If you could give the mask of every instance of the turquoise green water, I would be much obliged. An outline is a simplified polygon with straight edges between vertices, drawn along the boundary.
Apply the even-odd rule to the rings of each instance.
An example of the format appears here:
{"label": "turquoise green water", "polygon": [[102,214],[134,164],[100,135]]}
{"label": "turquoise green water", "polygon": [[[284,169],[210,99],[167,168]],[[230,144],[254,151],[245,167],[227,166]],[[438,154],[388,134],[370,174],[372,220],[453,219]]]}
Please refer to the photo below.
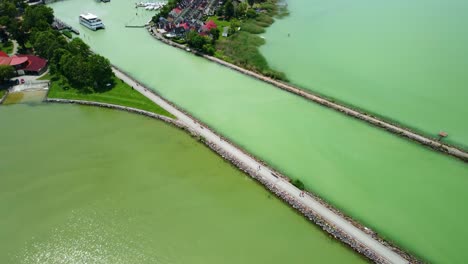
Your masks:
{"label": "turquoise green water", "polygon": [[468,215],[464,202],[468,200],[468,166],[462,162],[429,150],[380,130],[267,85],[158,42],[142,29],[127,29],[123,26],[131,20],[142,23],[148,21],[152,13],[134,10],[132,1],[115,1],[101,6],[94,1],[69,1],[53,4],[54,10],[60,18],[78,27],[77,18],[80,12],[90,11],[102,17],[107,26],[105,31],[92,32],[80,27],[85,41],[92,45],[94,49],[128,72],[199,118],[246,149],[293,178],[299,178],[312,190],[350,215],[416,254],[434,262],[461,262],[468,257],[468,253],[464,249],[464,240],[468,233],[464,220]]}
{"label": "turquoise green water", "polygon": [[246,176],[241,173],[182,131],[155,120],[123,112],[87,107],[58,105],[16,106],[0,106],[1,131],[0,162],[0,263],[71,263],[103,264],[134,263],[300,263],[308,262],[349,263],[365,262],[361,257],[326,235]]}
{"label": "turquoise green water", "polygon": [[285,72],[292,82],[303,87],[390,118],[434,136],[441,130],[449,133],[448,142],[468,148],[468,110],[466,106],[468,98],[468,28],[463,25],[468,25],[468,1],[450,0],[383,1],[367,0],[350,1],[346,0],[287,0],[291,15],[274,23],[264,36],[268,43],[260,49],[272,67]]}

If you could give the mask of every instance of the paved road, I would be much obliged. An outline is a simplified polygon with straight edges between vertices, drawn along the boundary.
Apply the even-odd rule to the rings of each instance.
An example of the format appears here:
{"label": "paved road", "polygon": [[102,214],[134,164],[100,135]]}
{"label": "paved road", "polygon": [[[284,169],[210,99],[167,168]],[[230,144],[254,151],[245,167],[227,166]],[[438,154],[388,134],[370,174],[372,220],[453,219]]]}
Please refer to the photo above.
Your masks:
{"label": "paved road", "polygon": [[16,40],[12,40],[13,44],[13,49],[11,54],[8,54],[11,56],[16,54],[18,50],[18,44]]}
{"label": "paved road", "polygon": [[279,188],[287,192],[296,199],[314,211],[324,219],[347,234],[368,247],[381,257],[390,263],[408,263],[408,261],[364,232],[353,225],[348,221],[339,215],[330,210],[315,199],[307,195],[301,196],[301,191],[288,182],[280,178],[272,176],[273,171],[263,165],[233,145],[226,141],[220,139],[220,136],[211,131],[210,129],[201,125],[196,120],[177,109],[162,98],[149,91],[149,89],[135,82],[128,76],[114,68],[115,75],[148,98],[178,118],[184,124],[207,140],[216,144],[226,152],[235,157],[253,170],[258,170],[260,167],[259,173],[262,178],[277,186]]}

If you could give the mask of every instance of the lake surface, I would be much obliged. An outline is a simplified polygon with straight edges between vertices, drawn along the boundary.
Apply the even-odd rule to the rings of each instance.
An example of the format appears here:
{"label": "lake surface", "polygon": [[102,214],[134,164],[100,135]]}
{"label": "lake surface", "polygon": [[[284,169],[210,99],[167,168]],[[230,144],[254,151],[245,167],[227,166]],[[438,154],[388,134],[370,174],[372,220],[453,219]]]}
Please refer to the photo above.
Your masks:
{"label": "lake surface", "polygon": [[403,124],[434,136],[440,131],[446,131],[449,135],[447,141],[468,149],[468,124],[465,120],[468,115],[468,28],[461,25],[468,25],[468,1],[450,0],[415,0],[411,1],[399,0],[390,1],[376,0],[287,0],[288,8],[291,15],[274,23],[264,36],[267,43],[260,49],[272,67],[285,72],[292,82],[302,87],[395,120]]}
{"label": "lake surface", "polygon": [[1,131],[0,167],[0,263],[71,263],[110,263],[302,263],[306,260],[311,262],[348,263],[364,263],[362,258],[324,233],[282,202],[273,197],[262,187],[182,131],[159,121],[128,113],[89,107],[57,105],[15,106],[0,106]]}
{"label": "lake surface", "polygon": [[[143,24],[149,20],[154,13],[135,9],[133,1],[113,1],[107,4],[99,4],[94,1],[76,1],[68,0],[52,5],[58,17],[80,29],[84,40],[92,46],[95,51],[107,57],[115,64],[205,122],[224,135],[292,178],[299,178],[313,191],[348,214],[414,253],[431,261],[460,262],[468,257],[468,253],[464,249],[464,241],[468,234],[464,220],[468,215],[464,201],[468,201],[468,165],[453,158],[448,157],[336,112],[317,105],[258,81],[156,41],[143,29],[124,28],[126,24],[134,25]],[[105,31],[91,32],[78,24],[78,15],[82,12],[93,12],[100,16],[107,27]]]}

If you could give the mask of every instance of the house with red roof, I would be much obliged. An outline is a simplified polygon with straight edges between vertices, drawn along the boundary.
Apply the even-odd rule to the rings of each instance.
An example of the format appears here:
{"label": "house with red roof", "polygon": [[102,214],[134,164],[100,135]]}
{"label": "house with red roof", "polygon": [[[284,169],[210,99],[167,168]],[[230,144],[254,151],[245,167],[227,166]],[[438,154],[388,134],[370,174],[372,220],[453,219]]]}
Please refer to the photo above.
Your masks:
{"label": "house with red roof", "polygon": [[170,13],[169,14],[170,16],[175,17],[179,16],[182,11],[183,10],[178,7],[177,7],[173,9],[172,9]]}
{"label": "house with red roof", "polygon": [[212,20],[208,20],[210,21],[206,22],[202,29],[204,31],[209,31],[214,28],[218,28],[217,27],[216,23]]}
{"label": "house with red roof", "polygon": [[187,31],[190,27],[187,23],[182,23],[181,25],[180,23],[178,27],[182,27],[183,28]]}
{"label": "house with red roof", "polygon": [[45,72],[47,68],[47,60],[37,56],[33,55],[17,55],[10,57],[5,52],[0,52],[0,65],[8,65],[14,67],[15,71],[16,71],[17,75],[39,75]]}

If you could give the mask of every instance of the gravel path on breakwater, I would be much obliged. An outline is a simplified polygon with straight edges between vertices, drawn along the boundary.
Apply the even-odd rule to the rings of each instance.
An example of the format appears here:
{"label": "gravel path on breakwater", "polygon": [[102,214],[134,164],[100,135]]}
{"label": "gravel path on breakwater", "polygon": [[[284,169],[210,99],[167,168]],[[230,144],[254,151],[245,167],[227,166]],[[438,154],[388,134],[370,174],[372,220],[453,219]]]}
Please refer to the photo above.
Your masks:
{"label": "gravel path on breakwater", "polygon": [[360,253],[377,263],[415,263],[420,262],[415,258],[380,238],[374,233],[344,215],[322,200],[310,194],[304,193],[290,183],[287,177],[272,169],[262,162],[216,133],[207,126],[156,93],[114,66],[113,70],[116,76],[173,115],[177,118],[176,125],[186,130],[221,156],[262,184],[269,190],[299,211],[308,219],[319,225],[322,229]]}
{"label": "gravel path on breakwater", "polygon": [[[208,55],[200,54],[193,51],[189,51],[194,53],[211,61],[239,72],[243,74],[257,79],[263,81],[283,90],[297,95],[350,116],[364,121],[398,135],[412,140],[425,146],[460,159],[463,161],[468,162],[468,152],[458,148],[438,141],[438,140],[427,137],[417,133],[407,128],[394,124],[371,115],[334,102],[296,87],[290,84],[285,83],[245,69],[217,58]],[[158,33],[151,28],[147,28],[150,33],[155,39],[172,46],[188,51],[187,47],[164,38]]]}

